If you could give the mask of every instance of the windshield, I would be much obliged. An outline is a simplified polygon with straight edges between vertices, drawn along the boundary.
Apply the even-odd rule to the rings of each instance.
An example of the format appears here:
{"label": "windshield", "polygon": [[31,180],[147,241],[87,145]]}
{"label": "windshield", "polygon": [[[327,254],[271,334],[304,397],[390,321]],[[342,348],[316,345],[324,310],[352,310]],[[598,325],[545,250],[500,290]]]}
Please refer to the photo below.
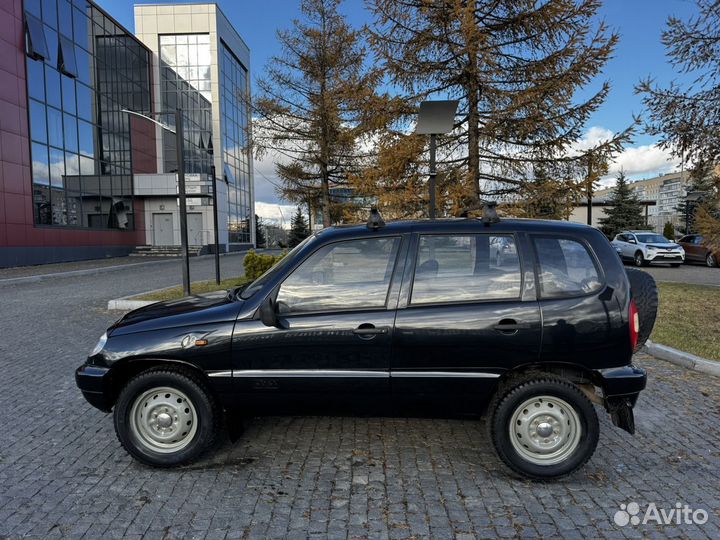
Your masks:
{"label": "windshield", "polygon": [[302,249],[308,242],[316,236],[314,234],[309,236],[294,248],[274,266],[268,270],[243,290],[241,291],[240,298],[247,299],[254,295],[258,291],[264,287],[264,285],[276,275],[294,259],[294,255]]}
{"label": "windshield", "polygon": [[639,242],[644,243],[671,243],[668,239],[661,235],[657,234],[637,234],[636,236]]}

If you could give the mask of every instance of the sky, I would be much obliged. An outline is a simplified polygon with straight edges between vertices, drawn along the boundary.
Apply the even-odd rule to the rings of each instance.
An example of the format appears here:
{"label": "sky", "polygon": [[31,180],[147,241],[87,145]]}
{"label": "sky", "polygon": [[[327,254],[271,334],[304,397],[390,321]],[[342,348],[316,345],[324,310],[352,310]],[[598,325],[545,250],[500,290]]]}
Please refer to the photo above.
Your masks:
{"label": "sky", "polygon": [[[694,0],[605,0],[600,15],[610,29],[620,34],[620,40],[613,57],[605,67],[603,74],[587,88],[588,94],[606,80],[610,82],[612,90],[605,104],[589,119],[583,143],[588,144],[607,136],[611,131],[620,131],[631,123],[633,115],[641,115],[643,111],[641,97],[634,94],[634,88],[641,79],[650,76],[662,85],[674,80],[682,81],[687,76],[675,73],[666,56],[659,38],[669,15],[673,15],[686,20],[697,11]],[[289,28],[299,15],[299,0],[217,0],[218,4],[251,49],[251,77],[253,85],[272,56],[280,53],[280,47],[276,37],[276,30]],[[656,147],[654,138],[640,131],[612,166],[605,184],[611,184],[614,176],[622,168],[630,179],[640,179],[675,170],[679,162],[670,158],[669,154]],[[262,217],[287,221],[293,209],[278,198],[271,182],[276,182],[273,160],[267,158],[261,161],[255,159],[256,210]],[[132,4],[124,0],[95,0],[129,30],[134,29]],[[371,21],[362,0],[345,0],[342,9],[351,24],[358,26]]]}

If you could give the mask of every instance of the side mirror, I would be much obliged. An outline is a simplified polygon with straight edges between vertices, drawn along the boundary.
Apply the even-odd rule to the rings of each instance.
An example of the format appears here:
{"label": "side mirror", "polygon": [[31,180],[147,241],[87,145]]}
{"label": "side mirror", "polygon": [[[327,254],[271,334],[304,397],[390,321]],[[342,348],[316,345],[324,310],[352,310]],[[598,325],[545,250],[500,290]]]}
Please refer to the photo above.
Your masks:
{"label": "side mirror", "polygon": [[278,319],[276,311],[275,301],[270,296],[264,300],[259,309],[260,318],[263,324],[270,327],[278,327]]}
{"label": "side mirror", "polygon": [[628,241],[628,242],[633,244],[637,244],[636,240],[634,238],[630,238]]}

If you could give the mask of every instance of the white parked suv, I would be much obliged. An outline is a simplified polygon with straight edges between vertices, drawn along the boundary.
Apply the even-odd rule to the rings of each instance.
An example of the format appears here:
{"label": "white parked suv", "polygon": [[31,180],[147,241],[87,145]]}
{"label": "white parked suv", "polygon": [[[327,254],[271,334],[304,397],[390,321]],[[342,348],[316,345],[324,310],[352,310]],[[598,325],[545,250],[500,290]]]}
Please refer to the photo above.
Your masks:
{"label": "white parked suv", "polygon": [[635,266],[646,266],[652,263],[657,264],[669,264],[676,268],[685,261],[685,251],[680,245],[667,239],[659,234],[647,231],[625,231],[615,236],[612,242],[621,259],[634,262]]}

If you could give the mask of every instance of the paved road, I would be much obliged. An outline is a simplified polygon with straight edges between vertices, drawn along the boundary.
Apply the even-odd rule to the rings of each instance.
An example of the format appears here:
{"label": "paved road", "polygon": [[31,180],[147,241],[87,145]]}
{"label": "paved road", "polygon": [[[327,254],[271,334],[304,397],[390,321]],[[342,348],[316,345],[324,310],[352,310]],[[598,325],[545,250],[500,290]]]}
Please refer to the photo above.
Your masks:
{"label": "paved road", "polygon": [[[107,325],[118,316],[103,309],[108,299],[177,282],[178,270],[163,266],[0,286],[0,538],[67,538],[375,538],[379,539],[507,537],[540,538],[664,538],[669,537],[720,538],[720,379],[694,374],[640,354],[637,362],[650,370],[650,384],[637,406],[638,433],[635,438],[613,427],[601,413],[602,437],[596,454],[583,470],[557,483],[531,483],[511,477],[495,460],[481,421],[326,417],[251,418],[237,443],[225,442],[200,464],[177,470],[153,470],[137,464],[121,448],[114,435],[111,418],[87,405],[74,386],[73,371]],[[709,521],[701,526],[647,524],[619,526],[612,520],[620,505],[632,502],[670,510],[679,502],[709,511]],[[212,260],[193,261],[194,277],[212,277]],[[226,275],[239,271],[241,256],[225,263]]]}
{"label": "paved road", "polygon": [[651,266],[642,269],[653,275],[657,281],[686,283],[704,285],[720,286],[720,268],[707,268],[709,267],[693,264],[685,264],[675,268],[663,265],[661,266]]}

